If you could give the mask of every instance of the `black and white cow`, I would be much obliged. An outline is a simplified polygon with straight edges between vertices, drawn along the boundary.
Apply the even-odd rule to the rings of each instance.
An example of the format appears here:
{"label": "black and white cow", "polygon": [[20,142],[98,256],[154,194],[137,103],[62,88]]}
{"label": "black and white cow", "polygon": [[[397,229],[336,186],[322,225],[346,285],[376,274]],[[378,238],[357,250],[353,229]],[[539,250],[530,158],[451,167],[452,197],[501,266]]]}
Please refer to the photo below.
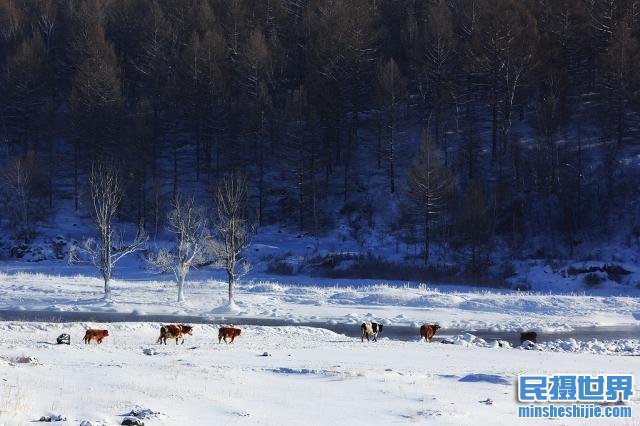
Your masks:
{"label": "black and white cow", "polygon": [[361,340],[363,343],[365,336],[368,342],[371,336],[373,341],[377,341],[378,334],[382,332],[383,326],[384,325],[373,322],[366,322],[361,325],[362,336]]}

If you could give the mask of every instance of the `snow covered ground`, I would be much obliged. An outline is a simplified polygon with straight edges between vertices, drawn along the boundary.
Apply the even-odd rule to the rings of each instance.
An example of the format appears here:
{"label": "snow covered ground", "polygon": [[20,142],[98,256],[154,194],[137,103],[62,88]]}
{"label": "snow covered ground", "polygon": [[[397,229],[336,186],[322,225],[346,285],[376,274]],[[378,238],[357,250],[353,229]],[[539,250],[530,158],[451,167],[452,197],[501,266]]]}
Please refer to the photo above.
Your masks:
{"label": "snow covered ground", "polygon": [[[505,331],[535,330],[548,332],[586,326],[607,325],[638,325],[640,317],[640,299],[629,296],[604,296],[543,294],[458,286],[432,286],[396,282],[386,283],[371,281],[315,279],[293,276],[288,283],[254,280],[238,284],[236,298],[240,311],[237,315],[247,318],[275,318],[297,322],[320,322],[356,324],[365,319],[376,320],[388,325],[415,327],[426,322],[439,322],[442,327],[467,330],[486,329]],[[92,270],[88,268],[76,268],[73,275],[61,268],[59,276],[53,268],[49,274],[42,273],[13,271],[5,265],[4,273],[0,273],[0,310],[30,310],[131,313],[140,314],[201,315],[216,318],[215,309],[226,302],[226,284],[222,281],[210,278],[211,274],[203,272],[191,276],[186,289],[187,303],[176,304],[176,288],[168,275],[155,280],[142,272],[126,274],[131,278],[113,281],[113,303],[106,303],[101,299],[103,282],[91,276]]]}
{"label": "snow covered ground", "polygon": [[[158,324],[146,323],[69,324],[0,322],[0,425],[24,425],[43,416],[63,415],[69,424],[79,425],[84,419],[94,425],[119,425],[125,415],[137,406],[156,412],[143,420],[146,425],[223,424],[392,424],[423,423],[452,425],[518,423],[514,381],[520,373],[574,373],[578,370],[591,373],[639,373],[640,357],[561,353],[394,341],[384,338],[376,343],[366,343],[321,329],[302,327],[245,327],[242,335],[231,345],[218,344],[216,327],[199,324],[184,345],[157,345]],[[87,326],[109,329],[110,334],[102,345],[80,343]],[[56,336],[64,332],[72,334],[71,346],[54,344]],[[638,424],[631,421],[610,421],[599,419],[588,424]],[[636,411],[640,410],[637,396],[628,404]],[[555,420],[554,424],[586,424],[582,422]],[[521,420],[521,424],[536,424],[535,420]]]}
{"label": "snow covered ground", "polygon": [[[64,416],[69,424],[115,425],[133,410],[148,409],[145,425],[218,424],[386,424],[425,423],[459,425],[473,424],[518,423],[514,380],[521,373],[629,373],[640,374],[640,339],[632,338],[606,340],[589,338],[546,341],[533,350],[501,348],[496,342],[462,334],[451,339],[455,344],[419,343],[416,326],[425,322],[440,322],[442,335],[454,330],[492,330],[502,333],[529,330],[556,332],[587,326],[638,326],[640,322],[640,299],[631,295],[534,293],[472,287],[363,280],[337,280],[301,276],[275,277],[256,272],[237,286],[236,301],[240,311],[235,315],[215,313],[226,301],[226,286],[218,272],[206,270],[191,273],[186,290],[187,303],[176,303],[176,288],[170,276],[152,275],[134,263],[120,267],[113,283],[113,302],[102,301],[102,284],[91,267],[51,262],[0,264],[0,318],[10,312],[44,311],[51,316],[43,322],[0,321],[0,425],[24,425],[43,416]],[[218,345],[216,325],[198,324],[184,345],[155,345],[160,323],[145,320],[145,315],[197,315],[219,324],[266,319],[299,323],[344,324],[356,333],[361,320],[384,322],[390,330],[403,326],[417,333],[412,341],[391,340],[384,332],[378,343],[368,343],[321,328],[248,326],[234,345]],[[64,312],[79,313],[134,314],[139,322],[89,323],[51,323]],[[80,342],[87,326],[111,331],[104,344],[86,346]],[[53,344],[63,331],[72,335],[71,346]],[[608,421],[600,419],[587,423],[633,425],[638,421]],[[630,404],[636,412],[640,409],[637,395]],[[554,424],[584,424],[555,420]]]}

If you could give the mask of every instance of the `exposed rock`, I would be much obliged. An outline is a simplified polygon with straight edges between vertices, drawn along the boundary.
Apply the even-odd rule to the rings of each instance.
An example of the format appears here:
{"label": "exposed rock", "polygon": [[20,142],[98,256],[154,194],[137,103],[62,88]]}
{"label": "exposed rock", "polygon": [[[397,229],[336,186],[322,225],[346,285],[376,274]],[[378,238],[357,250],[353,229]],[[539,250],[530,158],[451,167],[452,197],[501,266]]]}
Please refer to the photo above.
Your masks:
{"label": "exposed rock", "polygon": [[135,417],[127,417],[122,420],[121,425],[126,426],[144,426],[144,422]]}

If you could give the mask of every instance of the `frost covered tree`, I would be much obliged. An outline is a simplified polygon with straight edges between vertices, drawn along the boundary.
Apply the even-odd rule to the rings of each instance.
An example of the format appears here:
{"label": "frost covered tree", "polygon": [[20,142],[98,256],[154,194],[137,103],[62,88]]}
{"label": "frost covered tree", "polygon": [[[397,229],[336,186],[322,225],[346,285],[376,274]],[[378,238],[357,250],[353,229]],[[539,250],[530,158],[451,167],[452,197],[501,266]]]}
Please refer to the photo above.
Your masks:
{"label": "frost covered tree", "polygon": [[192,269],[210,261],[210,240],[205,212],[203,208],[197,206],[193,198],[183,198],[179,196],[173,202],[173,207],[168,216],[168,229],[175,235],[175,250],[160,250],[155,258],[151,259],[151,265],[163,272],[170,272],[174,274],[176,280],[178,293],[177,302],[185,302],[184,285],[187,274]]}
{"label": "frost covered tree", "polygon": [[117,171],[113,165],[103,162],[99,162],[92,165],[89,180],[90,193],[92,204],[92,216],[98,235],[98,239],[90,238],[84,242],[84,251],[89,254],[93,263],[100,273],[104,281],[104,300],[111,300],[111,291],[110,282],[114,265],[124,257],[146,247],[147,238],[143,231],[139,228],[133,241],[125,245],[123,236],[114,236],[113,221],[122,200],[123,191]]}
{"label": "frost covered tree", "polygon": [[214,250],[219,266],[225,270],[227,276],[229,308],[234,306],[234,285],[238,279],[249,271],[250,267],[249,261],[242,256],[242,251],[250,243],[251,228],[246,214],[248,193],[246,179],[241,175],[235,173],[224,177],[215,191],[216,218],[214,223],[215,233]]}

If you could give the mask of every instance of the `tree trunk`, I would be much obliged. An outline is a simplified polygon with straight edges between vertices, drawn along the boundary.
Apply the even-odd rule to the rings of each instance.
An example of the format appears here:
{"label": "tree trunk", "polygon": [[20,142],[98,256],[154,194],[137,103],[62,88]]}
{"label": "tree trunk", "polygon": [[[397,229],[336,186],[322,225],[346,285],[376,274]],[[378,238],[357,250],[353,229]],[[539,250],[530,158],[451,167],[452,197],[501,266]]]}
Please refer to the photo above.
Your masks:
{"label": "tree trunk", "polygon": [[201,136],[202,134],[200,120],[199,120],[197,125],[196,136],[195,140],[196,144],[195,150],[196,156],[196,181],[199,182],[200,178],[201,156]]}
{"label": "tree trunk", "polygon": [[54,144],[50,142],[49,147],[49,156],[48,179],[48,183],[49,209],[53,209],[53,194],[54,190],[53,186],[54,160]]}
{"label": "tree trunk", "polygon": [[177,282],[178,292],[177,301],[179,302],[183,302],[185,301],[184,294],[184,283],[185,277],[183,273],[180,273],[177,278]]}
{"label": "tree trunk", "polygon": [[429,258],[430,244],[430,233],[429,216],[429,212],[425,213],[425,222],[424,227],[425,225],[424,240],[424,265],[428,265]]}
{"label": "tree trunk", "polygon": [[233,292],[234,282],[235,280],[232,272],[228,271],[227,270],[228,282],[228,294],[229,304],[233,304]]}
{"label": "tree trunk", "polygon": [[312,129],[311,142],[311,162],[310,166],[311,192],[312,212],[313,216],[313,235],[316,236],[318,235],[318,218],[316,201],[317,201],[316,185],[315,170],[315,150],[316,152],[315,143],[315,134]]}
{"label": "tree trunk", "polygon": [[176,199],[178,191],[178,178],[177,151],[177,137],[174,136],[173,144],[173,148],[172,152],[173,156],[173,183],[172,196],[174,200]]}
{"label": "tree trunk", "polygon": [[79,158],[77,142],[74,145],[74,211],[77,212],[79,208],[79,195],[78,168]]}
{"label": "tree trunk", "polygon": [[377,150],[376,154],[377,158],[377,167],[379,170],[382,166],[382,115],[379,110],[376,115],[377,131]]}
{"label": "tree trunk", "polygon": [[391,191],[392,195],[395,191],[395,161],[394,156],[395,134],[395,107],[392,103],[391,110],[390,133],[388,158],[389,162],[390,193]]}
{"label": "tree trunk", "polygon": [[110,278],[105,275],[104,277],[103,275],[104,283],[104,298],[105,300],[109,300],[111,299],[111,295]]}
{"label": "tree trunk", "polygon": [[260,120],[258,140],[259,173],[258,194],[259,198],[258,219],[258,225],[261,226],[263,225],[263,218],[264,176],[264,164],[263,141],[264,113],[261,109],[260,116]]}
{"label": "tree trunk", "polygon": [[300,231],[304,231],[304,176],[304,156],[303,145],[304,135],[301,135],[300,142],[301,140],[301,144],[299,147],[299,152],[297,180],[298,198],[299,227]]}
{"label": "tree trunk", "polygon": [[492,102],[492,143],[491,156],[492,162],[495,162],[497,158],[497,132],[498,110],[497,99],[495,99],[496,96],[494,91]]}

